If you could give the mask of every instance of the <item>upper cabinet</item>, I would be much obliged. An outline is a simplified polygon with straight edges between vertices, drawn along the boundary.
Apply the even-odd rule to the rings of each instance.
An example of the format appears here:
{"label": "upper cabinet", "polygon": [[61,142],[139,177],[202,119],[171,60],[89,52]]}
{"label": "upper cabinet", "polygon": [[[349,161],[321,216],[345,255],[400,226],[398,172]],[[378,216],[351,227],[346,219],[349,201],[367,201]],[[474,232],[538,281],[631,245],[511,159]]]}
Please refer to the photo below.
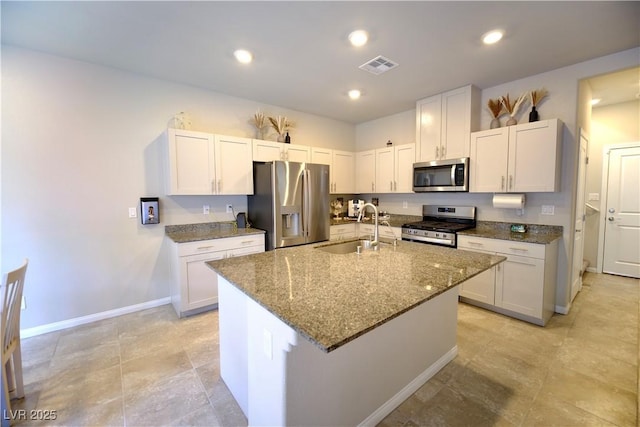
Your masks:
{"label": "upper cabinet", "polygon": [[311,161],[311,150],[309,146],[289,144],[286,144],[279,142],[260,140],[253,140],[253,161],[277,161],[279,160],[297,162],[307,162]]}
{"label": "upper cabinet", "polygon": [[553,119],[471,133],[470,175],[470,192],[554,192],[559,190],[560,182],[562,123],[559,119]]}
{"label": "upper cabinet", "polygon": [[376,179],[376,150],[367,150],[367,151],[356,152],[356,193],[373,193],[377,191],[375,183]]}
{"label": "upper cabinet", "polygon": [[470,85],[417,101],[416,108],[416,161],[420,162],[436,160],[469,157],[470,153],[470,133],[479,128],[480,90]]}
{"label": "upper cabinet", "polygon": [[177,129],[168,129],[165,134],[168,151],[167,166],[167,195],[196,195],[253,194],[252,149],[251,140],[246,138],[222,136],[201,132]]}
{"label": "upper cabinet", "polygon": [[330,166],[330,194],[346,194],[355,193],[355,154],[352,152],[316,147],[311,147],[311,163],[326,164]]}
{"label": "upper cabinet", "polygon": [[404,144],[375,150],[375,193],[412,193],[412,180],[413,164],[415,161],[415,144]]}

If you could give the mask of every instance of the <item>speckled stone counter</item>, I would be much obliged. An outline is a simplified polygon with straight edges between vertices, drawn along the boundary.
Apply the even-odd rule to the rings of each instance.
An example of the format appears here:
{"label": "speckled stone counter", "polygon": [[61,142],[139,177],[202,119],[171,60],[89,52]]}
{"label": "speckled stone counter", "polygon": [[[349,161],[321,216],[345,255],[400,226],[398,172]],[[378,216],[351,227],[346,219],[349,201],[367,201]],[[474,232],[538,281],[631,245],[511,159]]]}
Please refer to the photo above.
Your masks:
{"label": "speckled stone counter", "polygon": [[[400,227],[405,224],[413,222],[417,222],[422,220],[422,216],[404,215],[390,214],[388,219],[384,217],[384,220],[388,221],[390,226],[395,227]],[[340,225],[352,223],[356,223],[357,222],[355,218],[350,218],[346,217],[339,219],[335,219],[332,215],[330,225]],[[361,222],[370,224],[375,222],[369,217]]]}
{"label": "speckled stone counter", "polygon": [[529,243],[544,244],[548,244],[562,237],[563,230],[562,226],[555,226],[531,224],[527,224],[528,231],[524,233],[510,232],[511,223],[484,221],[477,221],[476,228],[458,232],[459,235],[466,235],[470,236],[504,240],[519,241]]}
{"label": "speckled stone counter", "polygon": [[233,222],[213,222],[209,223],[192,224],[180,225],[171,225],[165,226],[165,235],[173,241],[177,243],[184,243],[197,241],[224,238],[248,235],[253,234],[264,234],[263,230],[251,228],[238,229]]}
{"label": "speckled stone counter", "polygon": [[331,351],[446,291],[473,276],[503,261],[504,257],[468,252],[430,245],[401,241],[395,246],[389,244],[383,245],[380,251],[365,251],[361,254],[330,254],[317,247],[345,243],[341,241],[288,248],[242,257],[207,262],[207,264],[240,290],[279,319],[326,352]]}

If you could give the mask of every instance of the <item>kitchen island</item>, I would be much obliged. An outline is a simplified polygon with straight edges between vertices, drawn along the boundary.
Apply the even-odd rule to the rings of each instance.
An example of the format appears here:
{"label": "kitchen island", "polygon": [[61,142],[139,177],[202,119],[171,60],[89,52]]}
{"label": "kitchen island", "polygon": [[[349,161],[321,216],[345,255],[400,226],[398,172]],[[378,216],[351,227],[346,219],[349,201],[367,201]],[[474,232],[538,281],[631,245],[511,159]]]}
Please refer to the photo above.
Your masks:
{"label": "kitchen island", "polygon": [[460,251],[454,249],[401,241],[396,245],[383,245],[379,251],[366,250],[362,253],[334,254],[325,251],[327,243],[280,249],[239,258],[207,262],[219,275],[220,368],[222,377],[252,425],[369,425],[377,423],[456,356],[457,285],[503,261],[504,257]]}

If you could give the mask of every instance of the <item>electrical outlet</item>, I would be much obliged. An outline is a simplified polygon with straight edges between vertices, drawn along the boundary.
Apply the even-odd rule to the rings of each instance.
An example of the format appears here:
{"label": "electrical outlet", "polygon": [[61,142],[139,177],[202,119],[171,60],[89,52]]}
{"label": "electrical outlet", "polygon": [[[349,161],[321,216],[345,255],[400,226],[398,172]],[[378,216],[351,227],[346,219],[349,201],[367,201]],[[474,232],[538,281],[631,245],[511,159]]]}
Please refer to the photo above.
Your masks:
{"label": "electrical outlet", "polygon": [[209,215],[210,213],[210,206],[208,205],[203,205],[203,214],[205,215]]}
{"label": "electrical outlet", "polygon": [[26,308],[26,298],[23,294],[21,301],[21,310],[25,310]]}
{"label": "electrical outlet", "polygon": [[137,209],[134,207],[130,207],[128,208],[129,218],[136,218],[137,216]]}
{"label": "electrical outlet", "polygon": [[226,213],[233,213],[233,206],[231,204],[227,204],[226,207]]}
{"label": "electrical outlet", "polygon": [[554,215],[555,207],[554,205],[542,205],[541,212],[542,215]]}

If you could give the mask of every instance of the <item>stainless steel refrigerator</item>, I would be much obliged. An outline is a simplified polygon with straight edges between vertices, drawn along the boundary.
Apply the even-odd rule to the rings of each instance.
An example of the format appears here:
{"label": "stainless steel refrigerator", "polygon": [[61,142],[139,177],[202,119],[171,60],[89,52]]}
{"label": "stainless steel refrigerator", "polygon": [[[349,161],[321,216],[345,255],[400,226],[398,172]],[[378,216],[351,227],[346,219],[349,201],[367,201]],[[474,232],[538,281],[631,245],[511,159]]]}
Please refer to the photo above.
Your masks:
{"label": "stainless steel refrigerator", "polygon": [[272,162],[254,162],[254,194],[248,197],[248,217],[253,227],[266,231],[265,245],[267,250],[328,240],[330,233],[329,174],[329,165],[280,161]]}

